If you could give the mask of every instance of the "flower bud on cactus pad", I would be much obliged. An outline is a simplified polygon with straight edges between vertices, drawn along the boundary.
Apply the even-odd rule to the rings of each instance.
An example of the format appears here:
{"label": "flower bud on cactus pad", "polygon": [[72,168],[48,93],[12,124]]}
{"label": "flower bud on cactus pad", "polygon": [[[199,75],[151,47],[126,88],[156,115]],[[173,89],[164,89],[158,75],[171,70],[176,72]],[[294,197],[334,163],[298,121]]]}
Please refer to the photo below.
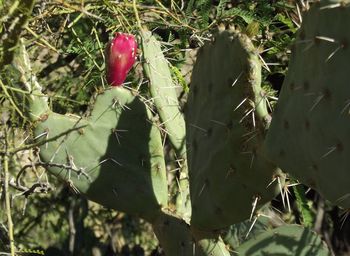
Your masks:
{"label": "flower bud on cactus pad", "polygon": [[134,36],[129,34],[117,33],[113,40],[109,42],[106,48],[106,56],[107,80],[110,85],[115,86],[119,86],[125,81],[127,74],[135,62],[137,47],[137,43]]}

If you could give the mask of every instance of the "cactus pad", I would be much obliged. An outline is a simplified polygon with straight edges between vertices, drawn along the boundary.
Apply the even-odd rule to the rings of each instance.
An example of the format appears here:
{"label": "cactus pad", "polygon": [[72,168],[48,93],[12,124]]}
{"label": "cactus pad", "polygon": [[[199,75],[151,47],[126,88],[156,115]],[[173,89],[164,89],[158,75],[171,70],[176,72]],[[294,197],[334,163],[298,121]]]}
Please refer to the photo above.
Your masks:
{"label": "cactus pad", "polygon": [[268,114],[260,85],[260,74],[261,68],[259,60],[253,46],[248,37],[233,31],[226,30],[219,33],[212,42],[205,45],[199,51],[196,63],[193,71],[190,91],[186,113],[186,122],[191,199],[192,203],[192,218],[191,222],[197,229],[208,230],[222,228],[249,218],[253,209],[252,204],[262,205],[272,199],[278,191],[276,183],[268,186],[278,173],[277,169],[262,156],[260,146],[268,120]]}
{"label": "cactus pad", "polygon": [[326,245],[316,233],[306,228],[296,225],[286,225],[262,233],[254,237],[237,248],[233,248],[236,253],[234,255],[256,256],[271,255],[279,255],[292,256],[296,255],[301,256],[327,256],[331,254]]}
{"label": "cactus pad", "polygon": [[314,4],[303,19],[303,23],[293,47],[287,76],[283,84],[266,142],[266,149],[269,157],[285,171],[290,173],[301,182],[317,190],[327,199],[336,204],[345,208],[350,208],[350,190],[349,181],[350,173],[349,169],[350,163],[350,121],[349,117],[350,109],[350,102],[349,71],[347,65],[350,58],[350,36],[348,26],[350,19],[350,7],[348,1],[337,1],[325,0]]}
{"label": "cactus pad", "polygon": [[185,128],[185,122],[183,114],[180,109],[177,93],[177,86],[174,84],[167,61],[162,52],[161,45],[149,31],[143,30],[141,33],[144,64],[143,64],[146,75],[149,79],[150,92],[168,137],[171,143],[176,151],[178,160],[180,160],[182,164],[179,177],[179,192],[176,201],[176,212],[186,219],[189,219],[191,213],[189,197],[188,171],[187,167],[185,138],[186,134]]}
{"label": "cactus pad", "polygon": [[144,63],[144,69],[150,81],[150,91],[159,114],[168,134],[170,140],[176,150],[183,156],[185,152],[185,123],[183,115],[180,109],[176,91],[176,86],[173,82],[168,64],[162,52],[160,44],[152,35],[150,31],[141,31],[143,55],[145,60]]}
{"label": "cactus pad", "polygon": [[84,194],[90,199],[108,207],[138,215],[148,220],[152,219],[162,207],[167,205],[167,185],[162,143],[159,131],[152,123],[151,116],[144,103],[129,90],[122,88],[114,88],[106,91],[97,97],[93,110],[90,116],[86,118],[73,116],[65,116],[50,112],[41,117],[41,121],[37,121],[36,136],[40,139],[46,139],[51,141],[41,146],[41,160],[47,163],[50,172],[67,182],[78,191]]}
{"label": "cactus pad", "polygon": [[154,232],[159,240],[161,246],[165,252],[167,256],[176,256],[180,255],[185,256],[193,256],[193,247],[194,245],[189,225],[185,221],[169,212],[163,213],[159,214],[159,216],[152,224]]}

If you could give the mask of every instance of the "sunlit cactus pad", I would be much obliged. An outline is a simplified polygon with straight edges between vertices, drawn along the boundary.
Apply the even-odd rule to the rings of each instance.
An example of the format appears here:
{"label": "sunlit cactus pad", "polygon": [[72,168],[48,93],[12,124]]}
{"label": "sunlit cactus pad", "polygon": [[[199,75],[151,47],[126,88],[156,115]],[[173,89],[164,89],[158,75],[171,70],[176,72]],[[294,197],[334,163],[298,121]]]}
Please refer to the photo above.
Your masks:
{"label": "sunlit cactus pad", "polygon": [[158,128],[152,124],[152,117],[144,103],[130,91],[124,88],[112,88],[98,96],[91,115],[87,118],[63,115],[52,113],[42,116],[42,121],[38,121],[35,132],[39,139],[54,139],[41,147],[41,160],[48,163],[49,171],[67,182],[76,190],[88,196],[88,198],[105,206],[130,213],[139,215],[147,219],[152,219],[160,208],[167,205],[167,185],[162,143]]}
{"label": "sunlit cactus pad", "polygon": [[168,63],[162,52],[160,44],[152,34],[150,31],[141,31],[142,46],[144,61],[144,68],[150,83],[150,91],[155,105],[165,127],[169,138],[174,147],[180,154],[184,154],[185,150],[185,124],[183,116],[180,110],[179,103],[177,98],[176,87],[172,79]]}
{"label": "sunlit cactus pad", "polygon": [[350,6],[344,1],[332,1],[328,0],[315,3],[303,19],[303,24],[299,31],[298,36],[292,49],[292,54],[287,76],[283,84],[282,89],[273,117],[272,123],[267,137],[266,148],[272,160],[276,162],[283,170],[289,172],[303,183],[316,189],[327,199],[340,206],[350,209],[350,188],[349,184],[350,170],[350,90],[349,82],[350,38],[349,28],[350,20]]}
{"label": "sunlit cactus pad", "polygon": [[261,66],[255,50],[248,37],[233,31],[223,31],[214,37],[213,41],[204,45],[199,51],[196,63],[193,71],[190,91],[186,113],[186,123],[191,196],[193,211],[191,224],[200,229],[217,229],[248,219],[253,210],[255,203],[259,206],[271,200],[278,192],[276,182],[269,186],[272,180],[277,177],[278,170],[261,155],[260,143],[263,138],[266,122],[268,115],[260,84],[260,76]]}

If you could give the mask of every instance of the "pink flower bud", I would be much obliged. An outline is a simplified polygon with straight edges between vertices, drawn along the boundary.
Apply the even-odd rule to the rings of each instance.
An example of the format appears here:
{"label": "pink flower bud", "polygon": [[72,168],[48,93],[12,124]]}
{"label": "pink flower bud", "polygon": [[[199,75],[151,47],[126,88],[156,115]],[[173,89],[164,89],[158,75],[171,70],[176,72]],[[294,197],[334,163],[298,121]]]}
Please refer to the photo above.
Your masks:
{"label": "pink flower bud", "polygon": [[109,42],[106,48],[106,64],[107,80],[110,85],[115,86],[120,86],[125,80],[128,73],[132,67],[135,62],[137,49],[137,43],[134,36],[129,34],[117,33],[113,40]]}

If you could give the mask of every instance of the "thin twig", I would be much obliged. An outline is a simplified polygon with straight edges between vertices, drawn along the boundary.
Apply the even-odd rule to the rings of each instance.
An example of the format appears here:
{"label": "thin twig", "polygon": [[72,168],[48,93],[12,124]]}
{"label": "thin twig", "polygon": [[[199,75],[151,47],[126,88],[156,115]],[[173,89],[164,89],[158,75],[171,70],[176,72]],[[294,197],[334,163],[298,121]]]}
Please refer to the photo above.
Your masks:
{"label": "thin twig", "polygon": [[136,5],[136,0],[133,0],[133,7],[135,16],[137,23],[138,26],[141,31],[142,29],[142,27],[138,12]]}
{"label": "thin twig", "polygon": [[30,149],[34,147],[38,147],[52,141],[54,141],[63,136],[65,136],[69,134],[71,132],[76,131],[80,129],[85,127],[87,125],[84,125],[69,129],[62,133],[50,138],[49,139],[40,141],[20,147],[8,149],[6,150],[0,150],[0,155],[11,155],[21,151]]}
{"label": "thin twig", "polygon": [[14,102],[12,97],[11,96],[8,92],[6,88],[6,87],[0,79],[0,83],[1,87],[3,90],[5,94],[8,98],[9,102],[10,102],[18,114],[24,119],[25,119],[25,117],[18,107],[17,106],[15,102]]}
{"label": "thin twig", "polygon": [[[5,200],[5,205],[7,217],[8,227],[8,235],[10,243],[10,250],[11,256],[15,256],[14,233],[13,235],[13,225],[11,213],[10,193],[9,192],[9,176],[8,163],[9,159],[7,154],[5,154],[3,159],[4,163],[4,180]],[[4,130],[5,140],[5,151],[7,151],[8,147],[8,137],[6,126]]]}

